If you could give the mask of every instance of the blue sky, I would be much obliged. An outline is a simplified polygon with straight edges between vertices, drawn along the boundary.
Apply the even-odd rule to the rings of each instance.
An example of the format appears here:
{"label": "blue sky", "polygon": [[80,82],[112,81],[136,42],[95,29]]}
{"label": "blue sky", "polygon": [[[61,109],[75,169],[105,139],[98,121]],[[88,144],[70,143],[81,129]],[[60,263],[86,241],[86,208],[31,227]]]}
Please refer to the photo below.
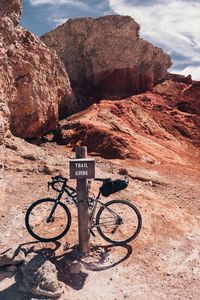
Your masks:
{"label": "blue sky", "polygon": [[173,64],[171,71],[187,75],[192,73],[193,79],[200,79],[200,0],[119,0],[29,0],[23,0],[23,16],[21,24],[38,35],[40,35],[51,30],[60,24],[64,22],[69,18],[84,17],[89,16],[96,17],[108,14],[113,14],[130,15],[140,24],[141,28],[140,35],[147,40],[162,48],[172,56]]}

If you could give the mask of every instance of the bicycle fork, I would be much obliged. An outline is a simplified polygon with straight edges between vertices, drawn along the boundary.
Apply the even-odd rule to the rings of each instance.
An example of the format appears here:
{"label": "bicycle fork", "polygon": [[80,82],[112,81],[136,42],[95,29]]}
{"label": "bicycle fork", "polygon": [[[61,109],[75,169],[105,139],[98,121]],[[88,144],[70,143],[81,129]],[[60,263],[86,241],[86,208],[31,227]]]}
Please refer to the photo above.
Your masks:
{"label": "bicycle fork", "polygon": [[60,192],[56,200],[55,204],[54,204],[49,216],[47,217],[46,222],[48,223],[53,222],[55,218],[53,216],[54,213],[61,198],[63,194],[63,192]]}

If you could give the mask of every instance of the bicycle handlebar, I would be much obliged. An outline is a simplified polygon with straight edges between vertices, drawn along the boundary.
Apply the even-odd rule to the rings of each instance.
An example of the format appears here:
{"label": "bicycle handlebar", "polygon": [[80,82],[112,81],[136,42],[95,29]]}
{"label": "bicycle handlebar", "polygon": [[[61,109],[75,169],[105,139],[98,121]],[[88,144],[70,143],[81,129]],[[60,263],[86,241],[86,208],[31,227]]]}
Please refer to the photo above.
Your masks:
{"label": "bicycle handlebar", "polygon": [[53,180],[50,182],[48,182],[48,188],[51,187],[53,187],[51,188],[58,192],[62,191],[61,190],[55,187],[57,186],[54,186],[58,183],[62,183],[62,184],[66,185],[66,183],[68,180],[68,179],[63,177],[61,175],[55,176],[51,178]]}
{"label": "bicycle handlebar", "polygon": [[54,181],[58,181],[61,180],[65,182],[69,181],[68,180],[67,178],[63,177],[60,175],[56,176],[55,176],[51,178],[53,182]]}

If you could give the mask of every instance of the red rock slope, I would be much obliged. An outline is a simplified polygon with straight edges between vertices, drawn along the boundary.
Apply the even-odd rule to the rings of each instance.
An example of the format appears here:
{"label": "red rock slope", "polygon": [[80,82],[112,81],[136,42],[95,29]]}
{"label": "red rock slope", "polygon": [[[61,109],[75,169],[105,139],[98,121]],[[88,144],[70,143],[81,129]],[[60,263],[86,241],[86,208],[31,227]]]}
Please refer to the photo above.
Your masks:
{"label": "red rock slope", "polygon": [[152,163],[157,163],[164,161],[183,163],[181,158],[183,154],[188,154],[196,155],[196,146],[200,146],[200,129],[199,84],[190,85],[171,81],[167,81],[156,86],[152,92],[148,92],[119,101],[103,100],[99,104],[94,104],[87,109],[60,122],[60,126],[56,132],[55,137],[59,143],[74,147],[75,144],[87,145],[90,153],[99,154],[105,158],[124,158],[137,159]]}

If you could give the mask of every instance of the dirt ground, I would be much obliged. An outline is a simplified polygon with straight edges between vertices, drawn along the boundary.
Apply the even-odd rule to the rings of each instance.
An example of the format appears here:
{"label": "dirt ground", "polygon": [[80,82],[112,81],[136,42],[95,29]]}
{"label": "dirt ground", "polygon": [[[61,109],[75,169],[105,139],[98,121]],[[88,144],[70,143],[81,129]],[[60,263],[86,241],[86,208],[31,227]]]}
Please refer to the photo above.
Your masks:
{"label": "dirt ground", "polygon": [[[22,153],[21,147],[8,146],[4,154],[5,162],[4,172],[1,177],[0,220],[0,253],[11,247],[25,247],[35,251],[39,249],[49,255],[51,261],[55,263],[58,271],[58,278],[65,284],[65,292],[60,299],[89,300],[111,300],[134,299],[138,300],[171,299],[187,299],[200,300],[200,294],[200,213],[200,172],[199,158],[191,155],[182,159],[182,164],[151,164],[128,160],[107,160],[96,158],[97,166],[96,177],[106,177],[119,178],[119,168],[126,168],[129,174],[130,183],[127,189],[108,198],[113,199],[123,198],[129,200],[137,206],[141,213],[143,221],[142,229],[138,237],[128,245],[120,246],[110,245],[97,235],[94,239],[91,235],[91,253],[83,259],[77,252],[77,221],[76,212],[72,207],[73,217],[73,224],[68,234],[57,243],[38,243],[27,233],[24,223],[24,217],[26,210],[33,201],[54,194],[47,191],[47,183],[51,177],[60,173],[68,177],[67,159],[74,156],[64,146],[56,147],[51,144],[47,144],[42,147],[43,154],[35,152],[32,157]],[[18,291],[18,283],[14,272],[7,273],[3,268],[0,272],[0,300],[31,300],[39,298]],[[92,189],[96,192],[98,187],[98,183],[92,183]],[[40,160],[34,159],[36,155],[40,155]]]}

